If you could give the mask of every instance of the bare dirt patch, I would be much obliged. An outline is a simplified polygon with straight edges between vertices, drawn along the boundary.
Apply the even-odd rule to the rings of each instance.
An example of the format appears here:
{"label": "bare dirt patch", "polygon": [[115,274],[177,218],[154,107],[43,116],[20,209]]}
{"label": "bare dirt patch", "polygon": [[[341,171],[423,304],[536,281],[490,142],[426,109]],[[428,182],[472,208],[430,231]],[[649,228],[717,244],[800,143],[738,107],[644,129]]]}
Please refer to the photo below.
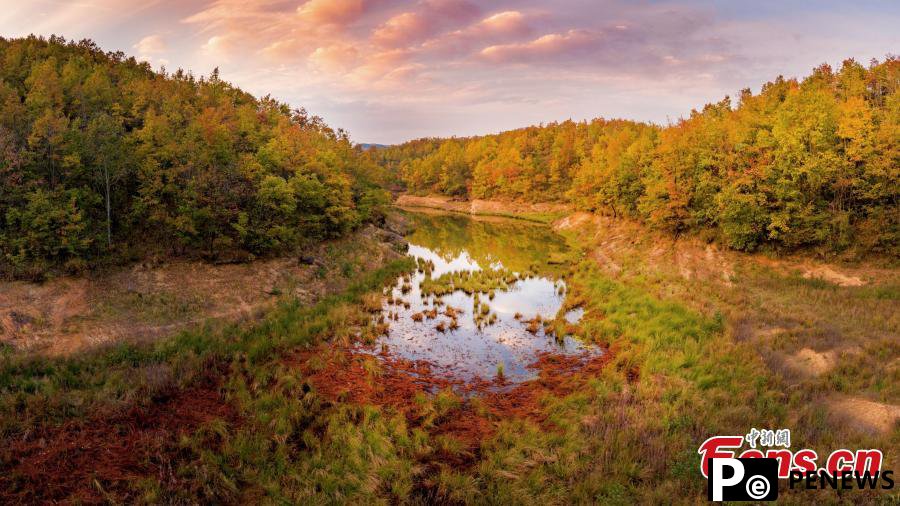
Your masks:
{"label": "bare dirt patch", "polygon": [[437,209],[479,215],[526,215],[530,213],[563,213],[572,211],[572,206],[560,203],[536,203],[474,199],[470,201],[456,199],[445,196],[426,196],[400,195],[395,204],[402,207],[419,207]]}
{"label": "bare dirt patch", "polygon": [[587,225],[591,225],[596,227],[600,225],[601,217],[595,214],[579,211],[562,218],[553,224],[554,228],[558,230],[573,230],[583,227]]}
{"label": "bare dirt patch", "polygon": [[[882,398],[896,406],[900,400],[893,389],[870,375],[883,364],[887,373],[900,361],[895,348],[879,343],[896,343],[900,326],[900,303],[896,296],[900,275],[894,260],[875,257],[862,259],[844,258],[826,262],[812,252],[779,255],[755,253],[749,254],[726,249],[697,236],[673,236],[654,231],[636,222],[580,212],[555,221],[554,227],[576,236],[588,249],[587,254],[607,276],[626,285],[636,287],[660,298],[675,301],[711,317],[724,317],[731,339],[754,344],[770,369],[794,387],[806,390],[817,402],[828,403],[837,415],[846,413],[851,424],[883,432],[896,412],[892,405],[866,404],[871,401],[831,401],[821,382],[831,374],[840,374],[842,380],[858,389],[851,394],[859,398]],[[854,368],[855,361],[866,366]]]}
{"label": "bare dirt patch", "polygon": [[843,287],[851,287],[862,286],[866,283],[858,277],[838,272],[834,267],[826,265],[805,266],[802,275],[805,279],[821,279]]}
{"label": "bare dirt patch", "polygon": [[386,258],[400,256],[393,246],[396,234],[368,226],[350,237],[321,245],[297,256],[259,260],[247,263],[218,265],[197,261],[175,261],[159,265],[144,263],[82,278],[57,278],[44,283],[0,282],[0,341],[21,350],[41,352],[50,355],[66,355],[93,347],[123,340],[144,341],[166,336],[209,322],[233,322],[256,319],[275,304],[279,297],[294,297],[307,305],[323,295],[341,290],[353,273],[344,272],[346,265],[356,265],[366,269],[382,264]]}
{"label": "bare dirt patch", "polygon": [[731,288],[736,275],[736,266],[752,264],[769,267],[785,277],[797,272],[805,279],[820,279],[842,287],[857,287],[869,284],[868,279],[875,278],[889,270],[861,264],[857,266],[837,266],[801,256],[786,256],[782,258],[774,258],[759,254],[749,254],[725,249],[715,244],[690,236],[675,238],[669,235],[651,230],[630,220],[613,218],[585,212],[575,212],[552,223],[556,230],[578,231],[581,235],[592,240],[595,246],[590,255],[606,261],[601,263],[618,267],[617,258],[623,255],[640,255],[645,267],[658,271],[672,271],[686,280],[696,280],[717,282]]}
{"label": "bare dirt patch", "polygon": [[818,377],[832,370],[836,363],[836,354],[834,350],[822,352],[818,352],[810,348],[803,348],[796,353],[788,357],[786,363],[797,375],[805,377]]}
{"label": "bare dirt patch", "polygon": [[853,428],[859,431],[865,431],[886,434],[893,430],[900,420],[900,406],[872,401],[862,398],[841,396],[829,399],[826,405],[833,417],[845,423],[841,426]]}

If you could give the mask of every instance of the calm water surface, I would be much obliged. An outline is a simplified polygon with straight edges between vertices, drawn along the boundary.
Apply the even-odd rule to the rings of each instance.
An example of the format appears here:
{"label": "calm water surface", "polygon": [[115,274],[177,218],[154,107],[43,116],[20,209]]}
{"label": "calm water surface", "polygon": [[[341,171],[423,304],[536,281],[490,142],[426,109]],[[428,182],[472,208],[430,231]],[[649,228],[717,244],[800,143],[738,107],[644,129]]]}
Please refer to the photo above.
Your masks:
{"label": "calm water surface", "polygon": [[[419,285],[429,274],[415,271],[406,282],[401,276],[391,290],[383,308],[384,315],[397,314],[397,321],[390,321],[390,331],[377,342],[387,347],[392,355],[415,360],[427,360],[438,370],[465,379],[494,377],[500,365],[507,380],[517,382],[532,378],[535,373],[529,367],[541,352],[576,354],[599,353],[599,349],[583,343],[573,335],[558,339],[541,328],[534,334],[527,330],[527,321],[537,316],[544,320],[562,318],[576,325],[584,312],[579,308],[562,311],[567,290],[561,266],[551,264],[550,260],[565,254],[567,245],[549,227],[510,220],[481,219],[458,215],[410,213],[415,230],[408,238],[410,256],[433,262],[432,279],[447,273],[499,269],[506,269],[524,275],[505,290],[497,288],[492,301],[485,292],[479,295],[480,302],[489,305],[495,323],[478,325],[473,310],[475,294],[469,295],[460,290],[438,297],[423,295]],[[442,314],[447,306],[464,311],[456,317],[458,329],[441,331],[437,328],[442,321],[448,327],[452,318]],[[433,319],[414,320],[413,315],[437,308],[439,314]],[[410,290],[404,294],[402,287],[407,282]],[[526,271],[533,274],[525,279]]]}

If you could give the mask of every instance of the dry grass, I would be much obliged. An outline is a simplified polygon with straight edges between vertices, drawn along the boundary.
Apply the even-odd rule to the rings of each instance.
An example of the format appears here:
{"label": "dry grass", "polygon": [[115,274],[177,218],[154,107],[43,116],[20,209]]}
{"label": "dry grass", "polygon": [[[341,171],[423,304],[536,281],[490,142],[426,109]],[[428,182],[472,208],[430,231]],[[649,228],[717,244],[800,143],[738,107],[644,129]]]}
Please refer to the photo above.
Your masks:
{"label": "dry grass", "polygon": [[382,309],[382,295],[378,293],[371,293],[367,294],[363,297],[362,304],[363,310],[370,313],[379,313]]}

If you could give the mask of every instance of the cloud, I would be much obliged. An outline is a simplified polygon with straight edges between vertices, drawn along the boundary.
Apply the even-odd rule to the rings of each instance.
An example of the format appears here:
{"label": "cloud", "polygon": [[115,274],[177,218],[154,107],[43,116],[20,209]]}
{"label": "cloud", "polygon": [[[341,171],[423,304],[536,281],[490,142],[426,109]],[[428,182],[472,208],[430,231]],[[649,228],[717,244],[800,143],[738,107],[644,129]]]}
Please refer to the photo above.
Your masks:
{"label": "cloud", "polygon": [[309,61],[316,69],[330,73],[344,73],[355,67],[359,59],[359,53],[355,47],[347,44],[337,44],[329,46],[316,48],[309,57]]}
{"label": "cloud", "polygon": [[389,47],[396,47],[405,46],[414,41],[420,40],[428,35],[431,28],[431,24],[423,15],[413,12],[404,12],[390,18],[373,32],[372,39],[378,45]]}
{"label": "cloud", "polygon": [[[323,114],[336,125],[363,128],[357,135],[367,140],[393,140],[379,136],[414,130],[419,134],[471,133],[478,128],[492,129],[576,115],[618,115],[660,121],[747,86],[757,86],[779,74],[801,75],[822,61],[836,63],[851,55],[864,62],[897,49],[893,28],[900,20],[900,7],[864,0],[850,7],[833,2],[814,5],[791,0],[765,2],[760,10],[701,0],[660,0],[637,2],[616,0],[146,0],[122,3],[116,0],[35,0],[12,3],[0,13],[0,32],[10,36],[57,33],[72,38],[93,37],[104,49],[130,49],[141,60],[204,72],[221,65],[222,76],[257,94],[268,93]],[[390,111],[391,129],[375,128],[376,119],[361,119],[356,111]]]}
{"label": "cloud", "polygon": [[143,56],[162,53],[167,51],[168,47],[164,39],[159,35],[155,35],[150,35],[143,38],[132,47],[138,51],[138,53]]}
{"label": "cloud", "polygon": [[303,19],[315,23],[343,25],[348,24],[357,20],[363,15],[367,6],[365,0],[309,0],[297,8],[297,14]]}
{"label": "cloud", "polygon": [[474,54],[488,46],[519,40],[532,34],[534,30],[526,15],[519,11],[507,10],[487,15],[476,22],[459,29],[438,35],[423,43],[423,49],[437,57],[446,58],[453,58]]}
{"label": "cloud", "polygon": [[215,35],[209,38],[200,48],[204,51],[219,56],[227,56],[236,46],[232,36],[225,34],[227,35]]}
{"label": "cloud", "polygon": [[414,9],[401,12],[391,17],[372,32],[371,41],[377,45],[384,47],[407,47],[414,43],[420,43],[433,37],[440,36],[448,31],[468,24],[478,17],[480,9],[475,5],[463,0],[426,0],[415,5]]}
{"label": "cloud", "polygon": [[710,68],[729,64],[714,58],[729,54],[720,42],[713,44],[700,37],[710,18],[704,9],[675,4],[657,4],[636,6],[623,0],[611,0],[574,9],[548,9],[536,0],[525,2],[474,0],[308,0],[298,4],[289,0],[213,0],[182,19],[206,40],[198,49],[201,57],[256,69],[257,76],[277,68],[279,75],[294,74],[294,87],[327,89],[330,95],[372,100],[440,100],[452,97],[468,100],[498,100],[499,95],[486,84],[500,77],[515,75],[524,80],[534,75],[551,82],[564,76],[620,73],[642,79],[656,79],[662,72],[711,73]]}
{"label": "cloud", "polygon": [[394,71],[400,69],[410,70],[410,58],[411,54],[408,50],[400,49],[389,50],[375,53],[366,58],[362,64],[351,72],[352,81],[364,87],[373,85],[380,79]]}
{"label": "cloud", "polygon": [[585,30],[573,30],[562,33],[547,34],[524,43],[508,44],[488,46],[480,51],[481,56],[495,63],[514,63],[553,59],[563,56],[569,57],[598,48],[597,43],[601,41],[601,34]]}
{"label": "cloud", "polygon": [[452,23],[466,22],[470,21],[478,16],[482,9],[476,5],[466,0],[426,0],[424,3],[425,8],[436,15]]}
{"label": "cloud", "polygon": [[530,32],[530,28],[526,22],[525,16],[519,11],[511,10],[497,13],[485,18],[476,25],[476,29],[481,28],[490,32],[520,34]]}

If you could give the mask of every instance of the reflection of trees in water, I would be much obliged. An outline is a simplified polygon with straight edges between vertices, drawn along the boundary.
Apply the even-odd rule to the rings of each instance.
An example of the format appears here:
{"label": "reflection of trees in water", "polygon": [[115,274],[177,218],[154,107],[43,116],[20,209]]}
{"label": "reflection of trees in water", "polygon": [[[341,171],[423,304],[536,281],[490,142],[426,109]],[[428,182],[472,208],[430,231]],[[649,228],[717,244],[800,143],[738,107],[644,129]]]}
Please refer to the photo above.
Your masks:
{"label": "reflection of trees in water", "polygon": [[544,265],[549,256],[565,252],[567,248],[563,240],[546,226],[510,221],[480,220],[460,215],[439,215],[411,213],[410,217],[416,229],[409,238],[410,242],[429,248],[446,261],[451,261],[465,252],[484,269],[499,261],[505,268],[515,271],[525,271],[533,264]]}

